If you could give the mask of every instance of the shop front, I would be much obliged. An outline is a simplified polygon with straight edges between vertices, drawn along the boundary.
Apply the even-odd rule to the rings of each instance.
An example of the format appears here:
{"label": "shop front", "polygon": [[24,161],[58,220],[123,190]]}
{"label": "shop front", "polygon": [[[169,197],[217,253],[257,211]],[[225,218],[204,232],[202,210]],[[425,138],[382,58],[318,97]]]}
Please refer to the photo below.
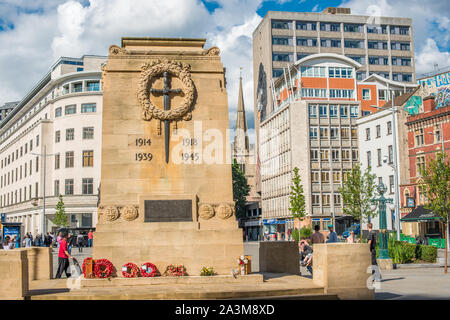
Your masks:
{"label": "shop front", "polygon": [[289,240],[290,234],[289,230],[292,230],[293,226],[293,219],[263,219],[264,241],[274,241]]}

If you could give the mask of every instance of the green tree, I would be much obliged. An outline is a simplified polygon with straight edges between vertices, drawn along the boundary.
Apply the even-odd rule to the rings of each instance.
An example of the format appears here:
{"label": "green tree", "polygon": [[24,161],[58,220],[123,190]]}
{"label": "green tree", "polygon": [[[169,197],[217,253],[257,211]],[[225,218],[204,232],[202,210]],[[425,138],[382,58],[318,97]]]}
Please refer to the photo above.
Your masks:
{"label": "green tree", "polygon": [[360,221],[362,223],[377,215],[379,212],[370,210],[371,202],[375,195],[375,191],[376,187],[375,182],[375,175],[370,173],[370,167],[363,173],[358,163],[348,173],[344,182],[343,187],[338,188],[343,200],[343,208],[344,214],[352,216],[356,220]]}
{"label": "green tree", "polygon": [[235,201],[236,217],[243,217],[245,214],[245,208],[246,198],[248,195],[250,190],[250,186],[248,184],[247,179],[244,174],[239,165],[235,159],[232,165],[232,172],[233,194],[233,200]]}
{"label": "green tree", "polygon": [[59,227],[62,226],[62,227],[66,227],[68,223],[68,218],[65,212],[65,207],[62,196],[63,195],[59,195],[59,200],[56,206],[56,211],[53,223]]}
{"label": "green tree", "polygon": [[299,172],[298,174],[299,170],[296,166],[294,169],[294,176],[292,180],[291,192],[289,197],[290,201],[290,205],[289,210],[291,211],[293,218],[297,218],[301,221],[306,216],[305,199],[303,188],[300,177]]}
{"label": "green tree", "polygon": [[[292,182],[291,191],[289,197],[290,201],[290,205],[289,209],[292,214],[293,218],[296,218],[302,221],[306,215],[305,198],[301,179],[299,173],[298,167],[294,167],[294,177],[292,178]],[[300,240],[300,236],[294,237],[293,238],[298,241]],[[300,235],[300,229],[296,231],[296,235]]]}
{"label": "green tree", "polygon": [[[447,247],[448,231],[448,226],[447,228],[450,210],[450,164],[444,152],[441,151],[436,154],[436,159],[430,159],[426,167],[421,167],[420,172],[423,178],[425,190],[426,190],[427,202],[425,208],[440,216],[444,222],[445,234],[445,242]],[[447,273],[447,250],[445,250],[445,273]]]}

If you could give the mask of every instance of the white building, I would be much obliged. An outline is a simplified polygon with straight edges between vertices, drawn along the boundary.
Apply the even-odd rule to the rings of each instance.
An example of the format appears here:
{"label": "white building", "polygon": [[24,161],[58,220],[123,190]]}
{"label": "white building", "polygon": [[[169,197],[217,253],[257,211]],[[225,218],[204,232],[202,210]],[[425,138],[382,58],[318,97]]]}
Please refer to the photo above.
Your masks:
{"label": "white building", "polygon": [[[51,220],[54,216],[58,195],[62,193],[69,222],[69,227],[95,227],[100,178],[102,115],[101,66],[106,61],[106,57],[98,56],[84,56],[80,58],[60,58],[43,78],[19,103],[0,124],[0,203],[1,211],[7,214],[6,222],[22,222],[23,232],[41,233],[43,228],[43,196],[45,187],[45,215],[46,231],[50,231],[55,227]],[[44,171],[44,157],[46,164]]]}
{"label": "white building", "polygon": [[[407,146],[407,133],[404,125],[406,117],[406,113],[401,110],[396,110],[393,117],[391,108],[387,102],[385,107],[379,111],[361,118],[357,120],[361,168],[364,172],[369,166],[371,169],[371,173],[376,175],[376,186],[381,182],[387,187],[386,198],[391,198],[393,201],[392,205],[387,204],[386,213],[387,226],[388,230],[396,230],[395,217],[395,210],[393,206],[395,199],[394,160],[394,153],[397,153],[398,170],[397,172],[399,184],[407,174],[408,167]],[[375,230],[379,229],[379,216],[375,216],[371,221]],[[405,101],[413,94],[411,92],[398,98]],[[394,137],[394,133],[397,140],[397,149],[394,151]],[[367,230],[367,222],[362,224],[362,230]],[[396,132],[394,132],[394,125],[396,125]]]}

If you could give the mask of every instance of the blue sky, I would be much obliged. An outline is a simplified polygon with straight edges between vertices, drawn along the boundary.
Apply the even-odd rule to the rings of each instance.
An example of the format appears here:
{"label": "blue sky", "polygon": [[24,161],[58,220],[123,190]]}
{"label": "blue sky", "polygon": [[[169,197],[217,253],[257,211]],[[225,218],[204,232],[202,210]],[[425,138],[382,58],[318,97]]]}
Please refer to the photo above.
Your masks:
{"label": "blue sky", "polygon": [[230,124],[234,124],[238,91],[239,69],[243,67],[244,98],[249,122],[249,128],[253,128],[253,100],[252,33],[268,10],[288,11],[321,12],[327,7],[336,7],[341,6],[350,8],[353,14],[369,15],[367,9],[375,6],[381,16],[409,17],[413,19],[416,70],[417,74],[432,71],[436,62],[439,68],[450,67],[450,0],[435,0],[424,4],[423,0],[222,0],[67,0],[0,0],[0,96],[0,104],[10,101],[19,100],[42,78],[52,64],[61,56],[79,57],[85,54],[106,55],[109,46],[113,44],[120,45],[121,36],[206,37],[207,47],[218,46],[221,50],[222,61],[227,70],[227,89],[229,98]]}

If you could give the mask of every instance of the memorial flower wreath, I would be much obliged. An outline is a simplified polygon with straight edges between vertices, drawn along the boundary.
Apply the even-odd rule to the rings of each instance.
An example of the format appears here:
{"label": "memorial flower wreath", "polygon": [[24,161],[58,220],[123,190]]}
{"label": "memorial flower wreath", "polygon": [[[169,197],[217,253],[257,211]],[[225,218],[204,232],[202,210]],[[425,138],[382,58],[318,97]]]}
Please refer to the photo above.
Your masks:
{"label": "memorial flower wreath", "polygon": [[94,273],[96,278],[107,278],[111,276],[112,275],[114,266],[113,265],[109,260],[105,259],[99,259],[95,261],[94,269]]}
{"label": "memorial flower wreath", "polygon": [[186,276],[186,270],[184,266],[182,265],[169,265],[168,267],[167,265],[165,272],[164,271],[164,276]]}
{"label": "memorial flower wreath", "polygon": [[157,268],[154,264],[148,262],[146,263],[145,263],[141,266],[140,273],[142,277],[152,277],[159,276],[160,274]]}
{"label": "memorial flower wreath", "polygon": [[139,273],[139,269],[137,265],[133,263],[129,262],[130,263],[126,263],[122,268],[122,275],[127,278],[132,278],[137,277]]}

